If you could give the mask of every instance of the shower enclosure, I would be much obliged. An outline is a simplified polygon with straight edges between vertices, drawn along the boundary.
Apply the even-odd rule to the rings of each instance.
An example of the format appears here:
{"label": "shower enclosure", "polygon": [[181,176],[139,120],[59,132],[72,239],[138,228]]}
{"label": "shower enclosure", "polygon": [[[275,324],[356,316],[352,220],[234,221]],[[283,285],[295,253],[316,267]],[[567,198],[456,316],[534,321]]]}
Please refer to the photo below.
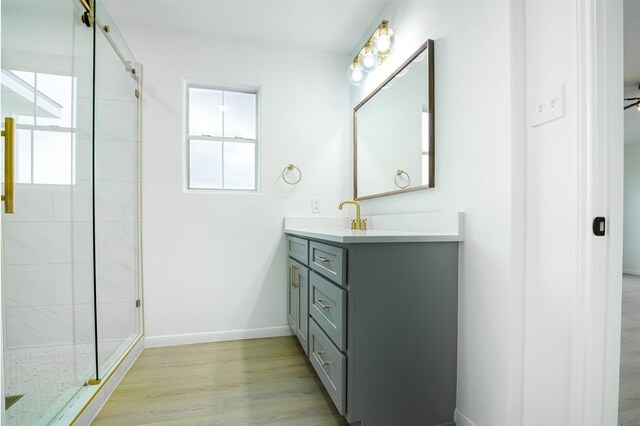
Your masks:
{"label": "shower enclosure", "polygon": [[99,387],[111,371],[142,335],[139,187],[139,118],[141,69],[100,0],[1,0],[1,115],[3,123],[2,159],[3,195],[1,234],[2,238],[3,388],[3,425],[51,424],[61,420],[80,395]]}

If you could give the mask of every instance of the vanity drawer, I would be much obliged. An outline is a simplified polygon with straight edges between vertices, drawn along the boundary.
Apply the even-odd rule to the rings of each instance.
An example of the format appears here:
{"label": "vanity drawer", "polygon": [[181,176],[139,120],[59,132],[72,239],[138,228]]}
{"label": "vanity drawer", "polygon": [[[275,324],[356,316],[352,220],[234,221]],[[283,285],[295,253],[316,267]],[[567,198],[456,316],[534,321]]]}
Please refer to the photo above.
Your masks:
{"label": "vanity drawer", "polygon": [[341,415],[344,415],[346,404],[345,400],[346,398],[345,386],[346,382],[346,356],[336,348],[330,340],[313,319],[309,320],[309,359],[326,389]]}
{"label": "vanity drawer", "polygon": [[342,248],[311,241],[309,249],[310,263],[311,268],[333,281],[341,285],[346,284],[346,250]]}
{"label": "vanity drawer", "polygon": [[346,330],[345,332],[347,295],[346,291],[337,286],[314,272],[311,272],[310,276],[309,301],[309,311],[311,315],[325,332],[341,350],[346,350]]}
{"label": "vanity drawer", "polygon": [[288,236],[287,241],[288,248],[288,252],[289,256],[295,259],[304,265],[308,265],[309,241],[296,237]]}

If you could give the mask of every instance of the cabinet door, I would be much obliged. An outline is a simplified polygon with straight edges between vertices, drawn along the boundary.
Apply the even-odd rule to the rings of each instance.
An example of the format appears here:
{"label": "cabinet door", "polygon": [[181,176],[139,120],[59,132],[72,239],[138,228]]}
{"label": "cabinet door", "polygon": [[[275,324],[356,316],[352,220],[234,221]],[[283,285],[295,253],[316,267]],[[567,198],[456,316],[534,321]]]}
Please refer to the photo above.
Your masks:
{"label": "cabinet door", "polygon": [[288,252],[289,256],[304,265],[308,265],[308,249],[309,241],[299,238],[291,236],[287,237],[288,248]]}
{"label": "cabinet door", "polygon": [[288,298],[287,302],[288,322],[290,327],[295,334],[297,334],[298,326],[300,301],[299,296],[299,286],[297,283],[297,262],[296,262],[289,258],[288,261],[288,282],[287,289]]}
{"label": "cabinet door", "polygon": [[309,311],[309,269],[301,265],[295,265],[295,278],[299,295],[299,314],[296,332],[296,334],[306,354],[308,354],[308,343]]}

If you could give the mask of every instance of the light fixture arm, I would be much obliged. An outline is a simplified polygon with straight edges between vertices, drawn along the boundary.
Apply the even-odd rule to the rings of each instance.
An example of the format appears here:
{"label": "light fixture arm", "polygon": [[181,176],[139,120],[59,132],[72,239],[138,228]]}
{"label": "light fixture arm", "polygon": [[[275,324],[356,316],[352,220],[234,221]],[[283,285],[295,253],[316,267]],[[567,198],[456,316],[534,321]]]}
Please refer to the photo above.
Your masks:
{"label": "light fixture arm", "polygon": [[624,98],[625,101],[636,101],[631,104],[625,106],[624,109],[625,110],[629,109],[635,106],[636,107],[640,110],[640,98]]}
{"label": "light fixture arm", "polygon": [[[631,98],[625,98],[622,100],[627,101],[635,101],[634,103],[624,106],[623,110],[626,110],[636,106],[640,112],[640,97],[633,97]],[[638,88],[640,91],[640,84]]]}

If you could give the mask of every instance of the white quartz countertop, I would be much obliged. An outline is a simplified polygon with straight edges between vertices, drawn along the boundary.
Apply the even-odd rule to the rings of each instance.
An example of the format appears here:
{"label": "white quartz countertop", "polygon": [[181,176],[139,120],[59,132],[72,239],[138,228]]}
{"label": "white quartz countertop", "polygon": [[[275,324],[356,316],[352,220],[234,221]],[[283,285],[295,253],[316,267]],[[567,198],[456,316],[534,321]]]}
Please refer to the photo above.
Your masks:
{"label": "white quartz countertop", "polygon": [[285,233],[295,236],[304,237],[333,242],[344,243],[391,243],[414,242],[456,242],[463,241],[462,235],[446,234],[435,234],[422,232],[402,231],[366,230],[367,231],[344,230],[301,229],[285,229]]}
{"label": "white quartz countertop", "polygon": [[392,215],[384,215],[362,216],[368,220],[369,230],[363,231],[349,230],[350,221],[348,217],[286,217],[284,221],[284,230],[286,234],[302,237],[340,243],[388,243],[419,242],[460,242],[464,240],[464,214],[460,212],[445,212],[441,213],[427,213]]}

